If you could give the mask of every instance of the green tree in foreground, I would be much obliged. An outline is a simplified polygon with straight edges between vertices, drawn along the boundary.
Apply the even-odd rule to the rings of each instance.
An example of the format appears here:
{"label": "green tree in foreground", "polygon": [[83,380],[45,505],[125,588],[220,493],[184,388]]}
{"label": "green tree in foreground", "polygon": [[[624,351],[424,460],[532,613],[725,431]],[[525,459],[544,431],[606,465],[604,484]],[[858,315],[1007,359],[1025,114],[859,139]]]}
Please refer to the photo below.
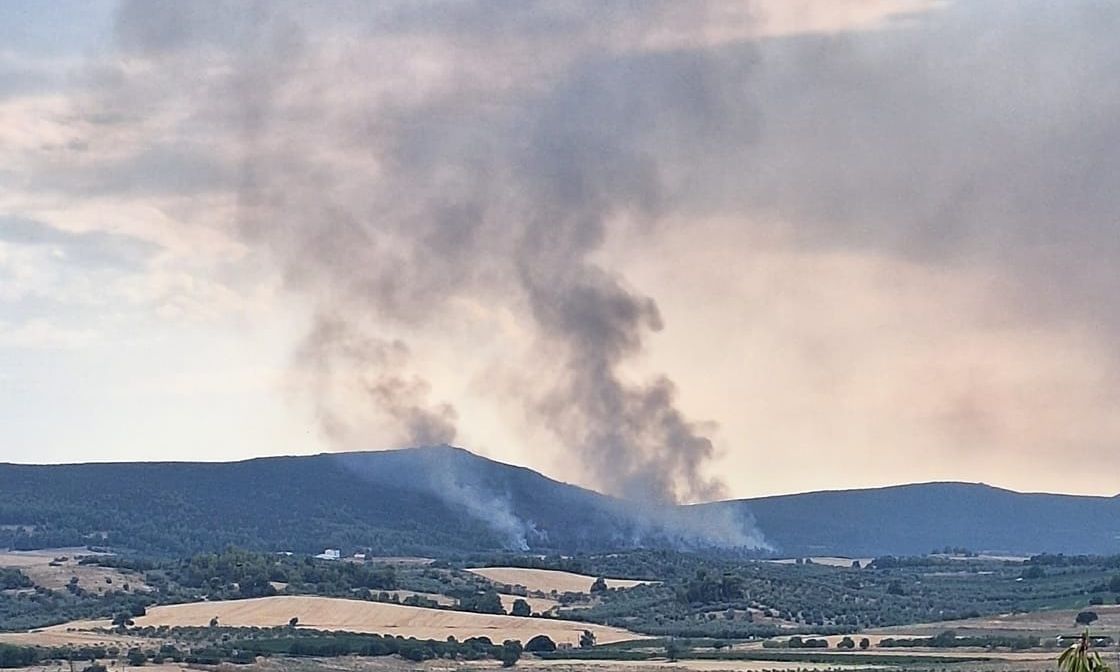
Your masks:
{"label": "green tree in foreground", "polygon": [[1111,672],[1111,668],[1103,661],[1099,653],[1092,650],[1092,640],[1087,629],[1078,640],[1061,654],[1058,660],[1058,666],[1061,672]]}

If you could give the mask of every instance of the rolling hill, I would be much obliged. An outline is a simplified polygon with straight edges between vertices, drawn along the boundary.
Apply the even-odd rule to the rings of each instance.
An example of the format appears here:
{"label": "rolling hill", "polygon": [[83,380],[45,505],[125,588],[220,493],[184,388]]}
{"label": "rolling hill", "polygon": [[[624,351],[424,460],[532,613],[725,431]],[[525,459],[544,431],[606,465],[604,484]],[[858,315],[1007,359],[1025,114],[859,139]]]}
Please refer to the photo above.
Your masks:
{"label": "rolling hill", "polygon": [[778,547],[790,553],[802,555],[837,555],[852,557],[923,554],[948,545],[996,554],[1075,553],[1107,554],[1120,553],[1120,497],[1097,497],[1017,492],[981,484],[946,482],[905,485],[872,489],[805,493],[707,505],[716,508],[727,506],[749,509],[763,532]]}
{"label": "rolling hill", "polygon": [[640,506],[547,478],[531,470],[491,461],[457,448],[439,446],[392,451],[267,458],[231,463],[132,463],[65,465],[0,465],[0,547],[27,548],[95,544],[155,555],[181,555],[233,545],[260,550],[316,552],[328,547],[395,555],[441,556],[498,550],[573,553],[644,547],[756,547],[763,542],[778,554],[861,556],[922,553],[948,545],[1009,553],[1120,553],[1120,498],[1017,493],[977,484],[933,483],[866,490],[823,492],[675,507]]}

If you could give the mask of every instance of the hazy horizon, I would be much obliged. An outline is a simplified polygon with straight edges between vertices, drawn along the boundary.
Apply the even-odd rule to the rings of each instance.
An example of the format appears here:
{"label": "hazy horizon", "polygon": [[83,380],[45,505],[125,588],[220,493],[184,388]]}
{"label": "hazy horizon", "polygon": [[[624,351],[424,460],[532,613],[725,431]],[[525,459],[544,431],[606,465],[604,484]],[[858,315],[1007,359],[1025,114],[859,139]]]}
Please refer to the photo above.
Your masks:
{"label": "hazy horizon", "polygon": [[620,496],[679,502],[948,481],[984,483],[1017,491],[1115,496],[1120,490],[1120,256],[1120,96],[1117,4],[899,0],[503,3],[486,0],[309,3],[13,0],[0,10],[0,462],[221,461],[448,443],[567,482]]}

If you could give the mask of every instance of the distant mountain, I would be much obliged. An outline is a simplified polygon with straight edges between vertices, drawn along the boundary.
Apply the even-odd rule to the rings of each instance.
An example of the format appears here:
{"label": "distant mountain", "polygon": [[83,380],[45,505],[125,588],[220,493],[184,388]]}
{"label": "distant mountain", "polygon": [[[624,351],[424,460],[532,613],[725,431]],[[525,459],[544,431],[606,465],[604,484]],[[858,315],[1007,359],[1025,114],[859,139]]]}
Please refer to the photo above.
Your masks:
{"label": "distant mountain", "polygon": [[906,485],[872,489],[818,492],[742,500],[705,506],[718,508],[728,506],[749,510],[770,542],[787,553],[801,555],[874,556],[884,554],[923,554],[946,545],[993,553],[1020,554],[1049,553],[1120,553],[1120,498],[1021,493],[980,484],[948,482]]}
{"label": "distant mountain", "polygon": [[939,483],[866,490],[812,493],[680,507],[640,506],[547,478],[534,471],[485,459],[458,448],[440,446],[391,451],[266,458],[233,463],[134,463],[33,466],[0,464],[0,547],[31,548],[94,544],[158,555],[181,555],[233,545],[262,550],[317,552],[329,547],[351,551],[368,548],[379,554],[449,555],[506,549],[566,553],[646,547],[756,547],[763,539],[779,554],[863,556],[924,553],[947,545],[1013,553],[1055,552],[1120,553],[1120,499],[1017,493],[981,485]]}

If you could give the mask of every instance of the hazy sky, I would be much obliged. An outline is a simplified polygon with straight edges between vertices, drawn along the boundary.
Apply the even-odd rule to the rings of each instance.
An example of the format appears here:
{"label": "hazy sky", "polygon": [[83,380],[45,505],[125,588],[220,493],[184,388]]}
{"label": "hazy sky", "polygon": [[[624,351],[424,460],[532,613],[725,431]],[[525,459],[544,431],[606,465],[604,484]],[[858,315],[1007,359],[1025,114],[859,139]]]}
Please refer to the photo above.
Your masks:
{"label": "hazy sky", "polygon": [[399,2],[8,2],[0,3],[0,461],[212,460],[448,442],[611,493],[682,501],[931,480],[981,481],[1017,489],[1116,495],[1120,480],[1120,5],[1114,2],[817,0],[745,2],[412,0]]}

